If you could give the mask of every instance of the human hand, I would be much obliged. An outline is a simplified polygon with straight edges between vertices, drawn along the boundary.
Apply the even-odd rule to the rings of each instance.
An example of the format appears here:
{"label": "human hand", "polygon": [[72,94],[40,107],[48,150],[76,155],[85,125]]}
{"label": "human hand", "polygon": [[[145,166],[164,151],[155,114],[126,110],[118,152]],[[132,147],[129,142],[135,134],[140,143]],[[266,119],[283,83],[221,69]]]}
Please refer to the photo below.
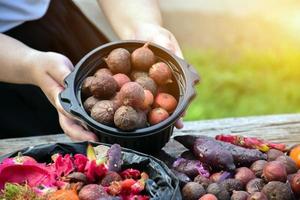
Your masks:
{"label": "human hand", "polygon": [[[133,39],[148,41],[149,41],[164,47],[169,50],[176,55],[181,58],[183,58],[182,52],[176,39],[172,33],[159,25],[146,23],[142,23],[137,25],[134,31],[133,35]],[[179,129],[183,128],[183,124],[182,119],[181,117],[175,124],[175,128]]]}
{"label": "human hand", "polygon": [[59,122],[66,135],[68,135],[72,140],[81,141],[87,140],[90,141],[97,141],[97,138],[95,134],[85,129],[69,114],[63,109],[59,101],[59,96],[60,92],[64,90],[64,79],[74,68],[70,60],[66,57],[60,54],[51,52],[41,52],[35,51],[31,56],[32,64],[33,68],[32,72],[33,82],[36,85],[40,87],[47,97],[52,104],[57,110],[59,118]]}

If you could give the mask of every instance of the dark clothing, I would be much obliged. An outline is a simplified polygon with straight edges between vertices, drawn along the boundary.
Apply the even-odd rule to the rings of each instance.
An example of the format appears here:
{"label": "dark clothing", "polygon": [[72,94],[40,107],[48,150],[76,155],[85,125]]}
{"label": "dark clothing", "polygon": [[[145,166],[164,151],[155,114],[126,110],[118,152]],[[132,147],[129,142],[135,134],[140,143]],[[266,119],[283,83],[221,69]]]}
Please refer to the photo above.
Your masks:
{"label": "dark clothing", "polygon": [[[51,51],[60,53],[66,56],[75,64],[88,52],[104,43],[108,42],[107,38],[92,24],[87,19],[71,0],[51,0],[49,8],[46,14],[41,19],[33,21],[29,21],[4,33],[14,38],[35,49],[42,51]],[[14,84],[0,83],[0,90],[1,94],[0,105],[0,138],[16,137],[20,137],[47,134],[52,134],[62,132],[58,120],[58,116],[55,108],[50,103],[40,89],[34,86],[28,85],[18,85]]]}

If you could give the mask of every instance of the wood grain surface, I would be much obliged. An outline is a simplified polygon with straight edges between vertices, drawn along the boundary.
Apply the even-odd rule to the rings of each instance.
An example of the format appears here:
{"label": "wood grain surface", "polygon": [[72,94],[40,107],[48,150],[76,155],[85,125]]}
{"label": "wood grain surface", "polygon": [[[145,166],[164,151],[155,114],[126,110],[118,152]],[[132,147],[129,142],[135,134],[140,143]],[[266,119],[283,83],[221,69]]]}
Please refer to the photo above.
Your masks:
{"label": "wood grain surface", "polygon": [[[252,117],[236,118],[230,118],[214,120],[210,120],[187,122],[182,130],[175,130],[173,136],[178,135],[190,134],[195,135],[201,135],[214,136],[218,134],[240,134],[246,136],[254,136],[263,138],[272,141],[283,142],[289,145],[300,143],[300,114],[289,114],[285,115],[276,115]],[[52,135],[20,138],[4,139],[0,140],[0,155],[18,150],[25,147],[48,143],[55,143],[70,142],[72,141],[63,134]],[[164,151],[171,155],[177,155],[184,150],[183,146],[171,139],[168,144],[164,147]]]}

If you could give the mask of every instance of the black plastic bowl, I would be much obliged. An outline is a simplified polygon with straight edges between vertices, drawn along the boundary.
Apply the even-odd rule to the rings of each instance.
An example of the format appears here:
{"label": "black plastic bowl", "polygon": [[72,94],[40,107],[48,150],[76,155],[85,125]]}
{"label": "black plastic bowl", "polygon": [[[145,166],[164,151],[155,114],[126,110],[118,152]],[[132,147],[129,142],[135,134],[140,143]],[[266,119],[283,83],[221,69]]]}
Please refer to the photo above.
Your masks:
{"label": "black plastic bowl", "polygon": [[133,149],[147,153],[154,153],[159,151],[168,141],[173,132],[174,124],[179,117],[180,117],[196,94],[195,92],[194,85],[199,81],[199,77],[194,68],[183,60],[179,58],[164,48],[151,43],[149,47],[155,54],[159,60],[168,64],[173,73],[173,79],[176,80],[174,85],[171,87],[172,91],[177,97],[178,103],[177,107],[170,117],[158,124],[148,127],[129,132],[125,131],[99,123],[90,117],[83,107],[83,104],[81,94],[81,86],[83,81],[87,76],[91,76],[99,67],[104,65],[103,58],[107,56],[113,49],[120,48],[124,48],[131,52],[145,44],[143,41],[119,41],[105,44],[93,50],[83,57],[75,67],[75,69],[65,80],[65,89],[60,95],[60,100],[64,109],[75,116],[92,131],[98,136],[101,142],[112,144],[117,143],[124,147]]}

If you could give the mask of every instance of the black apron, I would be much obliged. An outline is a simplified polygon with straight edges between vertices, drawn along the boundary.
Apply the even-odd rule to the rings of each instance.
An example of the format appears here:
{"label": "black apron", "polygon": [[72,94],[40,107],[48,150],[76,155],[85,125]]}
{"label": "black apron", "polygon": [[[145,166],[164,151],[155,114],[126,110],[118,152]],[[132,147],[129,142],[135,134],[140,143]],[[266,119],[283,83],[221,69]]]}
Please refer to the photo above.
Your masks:
{"label": "black apron", "polygon": [[[40,19],[26,22],[4,33],[22,42],[32,48],[42,51],[51,51],[60,53],[68,57],[74,65],[88,52],[94,48],[108,42],[108,39],[88,20],[74,3],[70,0],[51,0],[46,14]],[[62,131],[59,124],[57,111],[50,103],[39,88],[31,85],[22,85],[3,83],[0,82],[0,91],[1,95],[0,102],[0,138],[22,137],[29,136],[50,134],[61,133]]]}

